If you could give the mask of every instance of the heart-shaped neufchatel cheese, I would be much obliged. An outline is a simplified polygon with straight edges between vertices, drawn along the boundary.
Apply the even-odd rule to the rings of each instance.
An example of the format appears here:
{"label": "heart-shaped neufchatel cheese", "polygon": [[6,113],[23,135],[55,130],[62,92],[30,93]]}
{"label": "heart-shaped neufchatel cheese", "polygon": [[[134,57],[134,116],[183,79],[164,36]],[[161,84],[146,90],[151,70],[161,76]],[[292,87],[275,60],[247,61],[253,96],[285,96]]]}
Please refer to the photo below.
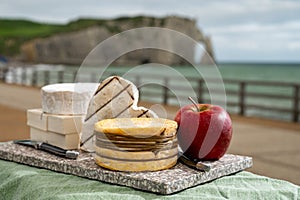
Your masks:
{"label": "heart-shaped neufchatel cheese", "polygon": [[86,117],[82,128],[81,139],[81,149],[88,151],[94,151],[94,124],[99,121],[105,119],[117,118],[146,117],[157,117],[157,115],[152,111],[146,108],[137,106],[139,95],[138,90],[135,85],[131,82],[123,78],[116,76],[112,76],[102,81],[92,98],[89,104]]}

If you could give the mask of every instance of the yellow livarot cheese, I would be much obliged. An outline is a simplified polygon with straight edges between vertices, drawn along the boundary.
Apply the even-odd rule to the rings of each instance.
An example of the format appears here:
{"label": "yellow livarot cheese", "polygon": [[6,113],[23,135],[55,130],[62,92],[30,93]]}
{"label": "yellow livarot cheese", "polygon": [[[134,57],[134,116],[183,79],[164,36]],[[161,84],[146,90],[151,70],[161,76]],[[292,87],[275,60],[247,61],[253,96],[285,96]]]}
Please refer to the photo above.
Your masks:
{"label": "yellow livarot cheese", "polygon": [[95,161],[99,166],[113,170],[122,171],[156,171],[170,168],[176,164],[178,155],[178,146],[176,134],[177,124],[175,121],[161,118],[117,118],[113,119],[108,119],[102,120],[95,124],[94,130],[96,138],[95,145]]}
{"label": "yellow livarot cheese", "polygon": [[142,160],[138,162],[134,161],[133,162],[129,161],[118,161],[100,157],[97,154],[95,157],[96,164],[97,164],[102,167],[112,170],[119,171],[135,172],[152,171],[156,171],[168,169],[174,166],[177,162],[177,156],[173,156],[172,158],[161,160],[146,161],[142,161]]}
{"label": "yellow livarot cheese", "polygon": [[139,135],[143,136],[166,135],[171,135],[176,133],[177,125],[176,121],[166,119],[158,118],[116,118],[114,119],[109,119],[103,120],[95,124],[95,131],[106,133],[124,135],[138,136]]}

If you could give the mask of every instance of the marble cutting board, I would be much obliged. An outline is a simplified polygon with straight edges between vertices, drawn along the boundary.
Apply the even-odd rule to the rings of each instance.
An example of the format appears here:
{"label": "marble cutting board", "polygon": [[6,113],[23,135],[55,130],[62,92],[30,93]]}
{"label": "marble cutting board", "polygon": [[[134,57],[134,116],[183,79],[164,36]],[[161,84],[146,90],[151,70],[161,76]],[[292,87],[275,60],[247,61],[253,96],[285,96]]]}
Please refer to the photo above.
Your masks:
{"label": "marble cutting board", "polygon": [[72,160],[61,158],[51,154],[28,147],[9,142],[7,143],[0,143],[0,159],[11,161],[36,167],[47,169],[54,171],[106,182],[130,187],[150,192],[162,194],[171,194],[200,184],[228,175],[241,171],[252,166],[252,157],[229,154],[224,155],[220,160],[216,161],[204,162],[212,166],[210,172],[203,172],[192,169],[180,163],[179,163],[171,169],[154,172],[118,172],[109,170],[102,168],[95,164],[92,154],[81,152],[77,160]]}

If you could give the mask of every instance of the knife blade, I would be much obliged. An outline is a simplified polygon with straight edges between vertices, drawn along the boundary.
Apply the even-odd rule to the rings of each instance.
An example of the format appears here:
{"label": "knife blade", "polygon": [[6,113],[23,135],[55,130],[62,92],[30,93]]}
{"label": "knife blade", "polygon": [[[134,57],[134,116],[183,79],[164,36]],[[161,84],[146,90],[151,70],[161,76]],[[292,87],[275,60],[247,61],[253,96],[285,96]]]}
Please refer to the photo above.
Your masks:
{"label": "knife blade", "polygon": [[194,169],[206,172],[208,172],[211,168],[210,166],[201,162],[196,160],[192,160],[188,158],[182,154],[179,157],[179,161],[184,164]]}
{"label": "knife blade", "polygon": [[50,144],[43,142],[31,140],[16,140],[12,143],[23,145],[32,147],[38,150],[42,150],[55,155],[62,157],[71,159],[75,159],[78,157],[79,153],[79,152],[71,150],[67,150]]}
{"label": "knife blade", "polygon": [[178,148],[178,160],[182,163],[186,165],[191,168],[202,171],[207,172],[211,169],[211,166],[203,163],[201,161],[197,160],[192,160],[187,157],[183,154],[183,151],[179,145]]}

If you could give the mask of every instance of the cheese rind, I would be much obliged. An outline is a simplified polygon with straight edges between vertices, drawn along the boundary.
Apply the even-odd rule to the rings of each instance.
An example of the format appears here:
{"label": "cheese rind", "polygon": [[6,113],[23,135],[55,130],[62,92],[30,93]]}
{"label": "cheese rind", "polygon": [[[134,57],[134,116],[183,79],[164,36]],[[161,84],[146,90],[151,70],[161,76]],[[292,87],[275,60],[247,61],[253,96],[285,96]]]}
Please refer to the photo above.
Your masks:
{"label": "cheese rind", "polygon": [[113,119],[108,119],[102,120],[96,123],[93,129],[98,132],[113,134],[118,135],[142,136],[146,137],[157,136],[172,136],[176,135],[177,125],[175,121],[167,119],[159,118],[117,118]]}
{"label": "cheese rind", "polygon": [[30,136],[31,140],[33,140],[45,142],[59,147],[65,149],[78,149],[79,145],[79,135],[80,134],[76,133],[65,135],[47,131],[45,131],[35,128],[31,127],[30,130]]}
{"label": "cheese rind", "polygon": [[27,125],[41,130],[64,134],[80,133],[81,131],[84,115],[57,115],[44,113],[43,114],[42,109],[31,109],[27,110]]}
{"label": "cheese rind", "polygon": [[79,133],[81,132],[84,115],[65,116],[59,115],[49,115],[48,118],[48,130],[54,132],[64,134]]}
{"label": "cheese rind", "polygon": [[98,165],[112,170],[123,171],[134,171],[138,172],[143,171],[155,171],[170,168],[176,164],[178,155],[178,143],[176,135],[177,128],[177,124],[175,121],[161,118],[117,118],[115,119],[105,119],[95,124],[95,134],[96,138],[95,149],[95,160]]}
{"label": "cheese rind", "polygon": [[48,130],[48,125],[47,120],[48,122],[47,117],[49,115],[44,115],[42,111],[42,109],[28,109],[27,112],[27,125],[33,127],[46,131]]}
{"label": "cheese rind", "polygon": [[173,167],[177,162],[177,156],[172,157],[165,160],[151,161],[129,162],[131,161],[118,161],[100,157],[97,154],[95,157],[95,161],[99,166],[112,170],[121,171],[134,172],[155,171],[167,169]]}
{"label": "cheese rind", "polygon": [[86,114],[87,110],[88,104],[92,96],[98,85],[97,83],[64,83],[60,84],[53,84],[45,86],[41,88],[42,100],[42,108],[43,112],[51,114],[70,115],[79,115]]}

